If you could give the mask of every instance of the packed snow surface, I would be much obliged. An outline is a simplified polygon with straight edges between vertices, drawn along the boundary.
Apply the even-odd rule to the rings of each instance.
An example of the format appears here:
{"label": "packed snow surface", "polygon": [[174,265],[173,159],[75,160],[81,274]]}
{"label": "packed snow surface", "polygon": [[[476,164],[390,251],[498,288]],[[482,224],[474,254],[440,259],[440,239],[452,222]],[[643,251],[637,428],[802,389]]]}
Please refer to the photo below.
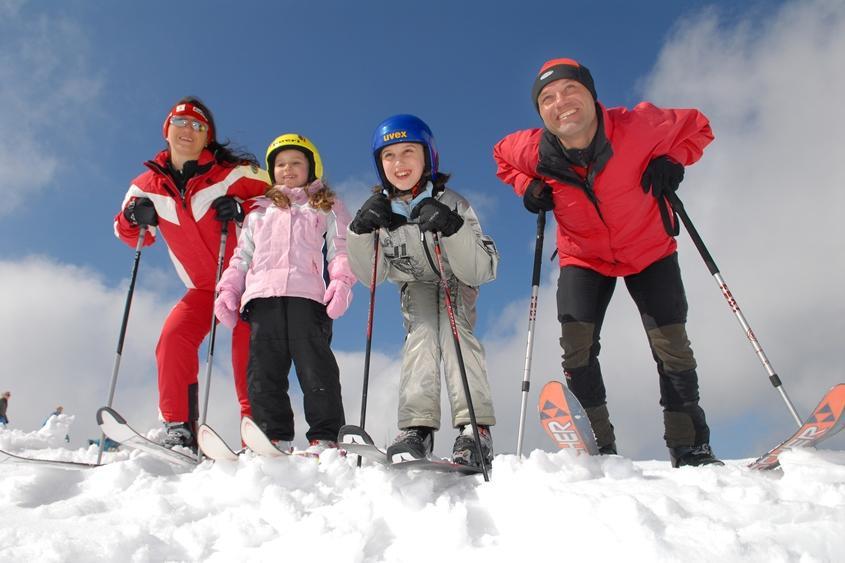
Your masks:
{"label": "packed snow surface", "polygon": [[[106,455],[103,468],[66,470],[5,462],[0,465],[0,557],[4,561],[269,561],[291,560],[324,561],[539,561],[588,559],[592,561],[842,561],[845,539],[845,452],[822,450],[793,451],[782,455],[782,472],[756,472],[745,467],[750,460],[728,461],[725,467],[671,469],[667,461],[633,461],[619,456],[591,457],[535,450],[521,460],[512,455],[497,455],[490,479],[419,471],[407,472],[367,464],[357,469],[355,459],[328,450],[319,460],[300,457],[269,459],[246,454],[235,462],[205,462],[192,469],[176,468],[149,455],[124,448]],[[0,429],[0,449],[20,455],[87,462],[96,461],[96,448],[69,450],[61,446],[71,418],[62,414],[36,433]]]}

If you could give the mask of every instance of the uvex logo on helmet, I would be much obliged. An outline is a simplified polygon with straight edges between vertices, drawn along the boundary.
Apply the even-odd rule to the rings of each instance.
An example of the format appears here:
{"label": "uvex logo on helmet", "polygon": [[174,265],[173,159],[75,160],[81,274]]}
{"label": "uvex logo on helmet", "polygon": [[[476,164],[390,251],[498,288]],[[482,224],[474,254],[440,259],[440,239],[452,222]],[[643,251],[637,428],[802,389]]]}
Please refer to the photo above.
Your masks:
{"label": "uvex logo on helmet", "polygon": [[408,131],[398,131],[389,133],[383,135],[383,142],[395,141],[401,139],[408,139]]}

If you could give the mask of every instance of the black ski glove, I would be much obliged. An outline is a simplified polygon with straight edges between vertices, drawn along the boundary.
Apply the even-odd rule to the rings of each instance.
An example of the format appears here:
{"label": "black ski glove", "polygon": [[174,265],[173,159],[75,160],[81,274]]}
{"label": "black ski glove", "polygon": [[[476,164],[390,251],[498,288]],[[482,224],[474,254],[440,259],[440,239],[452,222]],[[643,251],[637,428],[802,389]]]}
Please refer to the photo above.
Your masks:
{"label": "black ski glove", "polygon": [[523,203],[525,208],[532,213],[538,214],[540,212],[550,211],[554,209],[554,203],[552,195],[552,188],[547,184],[541,180],[535,178],[528,186],[523,196]]}
{"label": "black ski glove", "polygon": [[135,225],[142,226],[154,226],[158,225],[158,217],[153,203],[149,198],[139,197],[129,203],[123,212],[125,218]]}
{"label": "black ski glove", "polygon": [[216,210],[216,218],[218,221],[225,222],[233,220],[239,223],[243,221],[245,215],[242,207],[238,201],[232,197],[228,196],[220,196],[212,202],[211,206]]}
{"label": "black ski glove", "polygon": [[383,193],[376,193],[367,200],[358,211],[355,217],[349,227],[352,232],[361,235],[370,233],[382,227],[389,228],[391,220],[392,212],[389,200]]}
{"label": "black ski glove", "polygon": [[447,205],[431,197],[428,197],[419,202],[414,208],[409,216],[411,220],[418,219],[419,227],[422,232],[428,231],[441,233],[444,237],[448,237],[454,234],[460,229],[464,222],[463,218],[455,211],[450,209]]}
{"label": "black ski glove", "polygon": [[675,192],[678,188],[684,177],[684,166],[664,155],[652,159],[648,165],[641,179],[641,185],[644,193],[648,193],[650,189],[654,197],[659,200],[665,195]]}

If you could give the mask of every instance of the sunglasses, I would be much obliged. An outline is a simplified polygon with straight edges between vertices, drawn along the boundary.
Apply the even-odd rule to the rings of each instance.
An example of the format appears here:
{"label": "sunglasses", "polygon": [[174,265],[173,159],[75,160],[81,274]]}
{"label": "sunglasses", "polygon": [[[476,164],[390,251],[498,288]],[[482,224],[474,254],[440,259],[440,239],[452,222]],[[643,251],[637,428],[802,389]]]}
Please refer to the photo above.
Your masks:
{"label": "sunglasses", "polygon": [[183,117],[174,116],[170,118],[169,123],[174,126],[181,128],[186,128],[189,124],[196,132],[203,132],[208,129],[208,125],[204,123],[194,120]]}

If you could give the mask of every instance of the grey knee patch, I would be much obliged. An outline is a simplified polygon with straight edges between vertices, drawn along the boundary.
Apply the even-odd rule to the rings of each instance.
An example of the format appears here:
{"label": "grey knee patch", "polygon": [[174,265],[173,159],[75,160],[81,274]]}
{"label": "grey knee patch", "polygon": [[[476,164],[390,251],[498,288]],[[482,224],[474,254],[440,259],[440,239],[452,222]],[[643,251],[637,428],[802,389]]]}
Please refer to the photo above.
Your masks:
{"label": "grey knee patch", "polygon": [[665,432],[664,437],[667,446],[671,448],[678,447],[690,447],[694,445],[696,436],[695,426],[690,415],[682,412],[678,412],[664,411],[664,426]]}
{"label": "grey knee patch", "polygon": [[563,369],[572,370],[589,365],[591,348],[593,343],[595,326],[594,323],[584,322],[568,322],[562,324],[562,336],[560,340],[560,344],[563,350]]}
{"label": "grey knee patch", "polygon": [[585,409],[589,419],[599,448],[615,443],[615,437],[614,428],[609,419],[609,413],[606,404],[600,406]]}
{"label": "grey knee patch", "polygon": [[648,337],[656,356],[662,363],[665,370],[672,372],[682,372],[695,369],[697,366],[685,328],[685,324],[673,324],[647,330]]}

